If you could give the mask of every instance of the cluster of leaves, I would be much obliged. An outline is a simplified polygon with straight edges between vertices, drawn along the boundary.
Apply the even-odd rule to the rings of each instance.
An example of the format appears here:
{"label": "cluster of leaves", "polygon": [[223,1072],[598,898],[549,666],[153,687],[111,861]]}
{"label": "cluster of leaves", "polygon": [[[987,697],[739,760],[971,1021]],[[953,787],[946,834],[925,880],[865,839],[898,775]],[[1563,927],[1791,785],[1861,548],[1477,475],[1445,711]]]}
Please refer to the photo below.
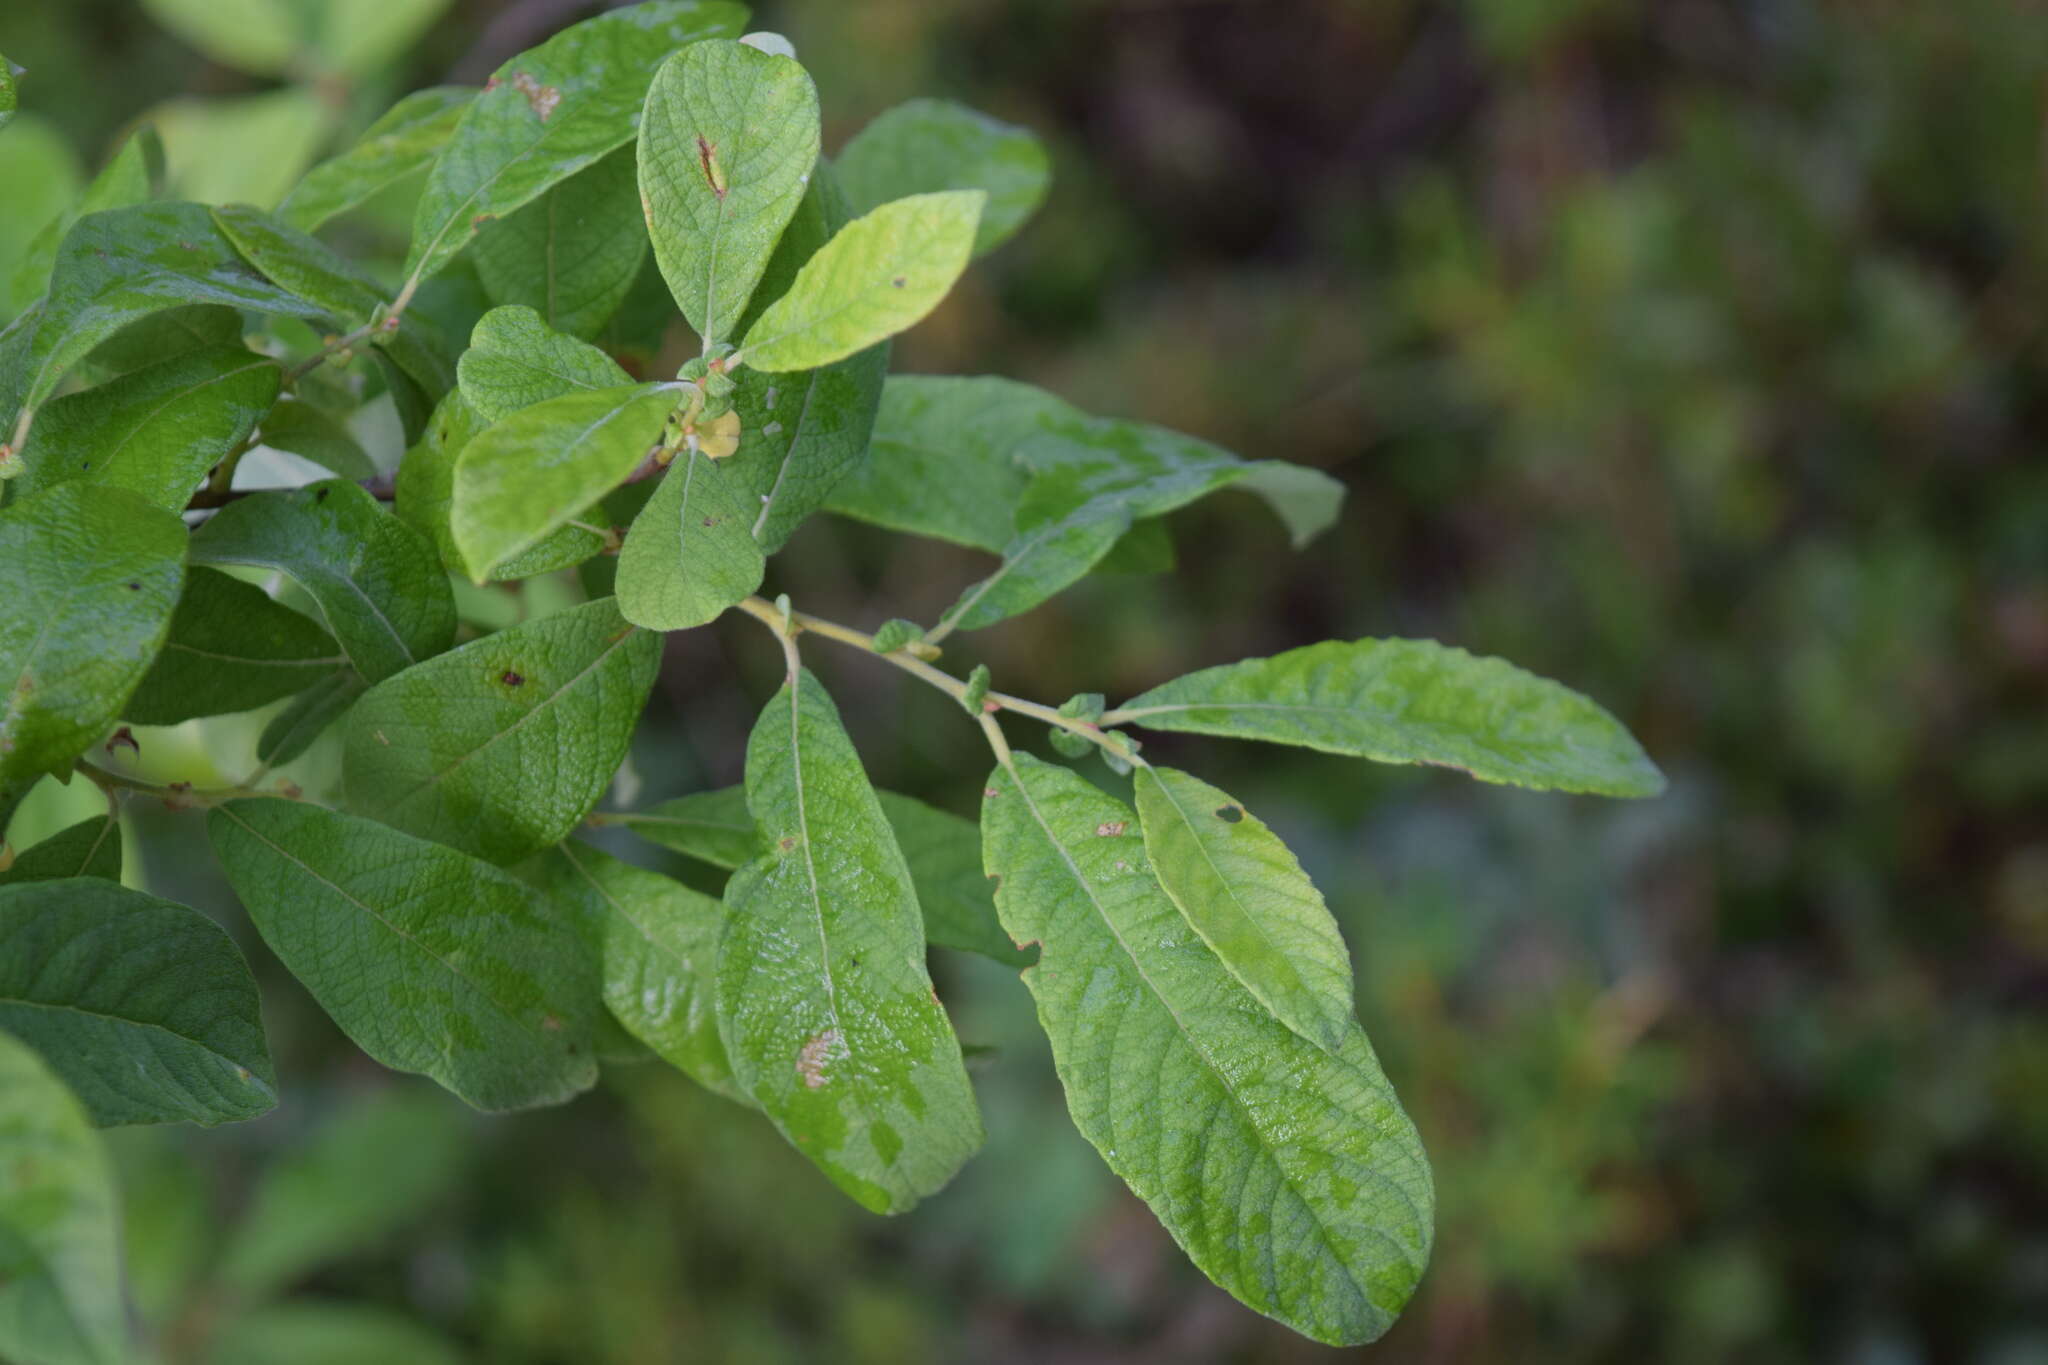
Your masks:
{"label": "cluster of leaves", "polygon": [[[249,1119],[277,1097],[253,977],[232,941],[199,912],[117,885],[122,793],[205,807],[209,842],[267,947],[367,1055],[494,1111],[567,1101],[609,1065],[655,1057],[763,1116],[854,1201],[896,1213],[942,1187],[981,1144],[982,1126],[957,1039],[925,965],[928,943],[1024,965],[1076,1124],[1209,1276],[1247,1304],[1325,1342],[1380,1335],[1414,1290],[1431,1246],[1433,1194],[1422,1148],[1354,1016],[1349,956],[1320,895],[1270,828],[1223,790],[1143,759],[1124,725],[1285,743],[1384,762],[1441,764],[1514,786],[1638,796],[1662,784],[1637,744],[1598,706],[1552,682],[1424,640],[1329,642],[1188,674],[1114,708],[1086,693],[1055,709],[937,669],[941,641],[1024,613],[1147,536],[1163,514],[1231,485],[1264,497],[1299,543],[1332,523],[1342,489],[1311,469],[1255,460],[994,377],[889,377],[887,346],[1025,220],[1045,188],[1046,157],[1028,133],[928,100],[886,114],[826,162],[813,83],[785,44],[724,0],[656,0],[593,18],[508,61],[481,90],[433,89],[404,98],[353,147],[304,175],[276,211],[153,199],[147,133],[133,137],[56,229],[36,301],[0,335],[0,559],[12,572],[0,615],[0,822],[36,781],[83,774],[108,790],[109,812],[18,854],[0,876],[0,1220],[25,1254],[0,1284],[0,1353],[42,1363],[120,1358],[112,1196],[93,1125]],[[722,897],[708,896],[573,838],[611,785],[660,668],[661,637],[738,609],[769,627],[788,664],[748,743],[745,786],[600,818],[731,872]],[[984,731],[996,758],[975,824],[871,786],[831,699],[799,658],[802,637],[852,644],[952,695]],[[769,558],[818,510],[989,550],[1000,562],[935,622],[854,631],[757,597]],[[258,775],[224,790],[151,787],[100,761],[124,730],[283,703],[257,743]],[[423,174],[409,257],[391,289],[312,234],[396,181]],[[649,284],[703,343],[674,378],[638,379],[598,338]],[[458,612],[455,585],[572,577],[582,601],[485,634]],[[342,810],[259,785],[331,728],[341,734]],[[1073,769],[1011,751],[997,716],[1039,719],[1068,758],[1095,752],[1134,785],[1129,803]],[[339,394],[388,400],[411,444],[388,479],[352,437]],[[466,257],[491,302],[457,345],[433,299],[435,276]],[[252,449],[297,454],[334,476],[252,493],[235,476]],[[319,377],[366,356],[374,381],[347,392]]]}

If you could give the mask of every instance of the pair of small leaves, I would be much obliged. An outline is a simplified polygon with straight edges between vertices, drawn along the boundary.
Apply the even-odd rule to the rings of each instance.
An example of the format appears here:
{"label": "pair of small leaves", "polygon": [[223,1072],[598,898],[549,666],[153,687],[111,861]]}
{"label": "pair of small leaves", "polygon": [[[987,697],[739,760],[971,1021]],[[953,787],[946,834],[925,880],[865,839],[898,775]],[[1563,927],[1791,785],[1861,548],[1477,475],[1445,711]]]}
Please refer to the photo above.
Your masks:
{"label": "pair of small leaves", "polygon": [[218,926],[195,910],[129,890],[97,876],[0,884],[0,1029],[36,1047],[100,1126],[188,1120],[208,1125],[254,1117],[275,1105],[275,1078],[263,1037],[255,982],[238,950]]}

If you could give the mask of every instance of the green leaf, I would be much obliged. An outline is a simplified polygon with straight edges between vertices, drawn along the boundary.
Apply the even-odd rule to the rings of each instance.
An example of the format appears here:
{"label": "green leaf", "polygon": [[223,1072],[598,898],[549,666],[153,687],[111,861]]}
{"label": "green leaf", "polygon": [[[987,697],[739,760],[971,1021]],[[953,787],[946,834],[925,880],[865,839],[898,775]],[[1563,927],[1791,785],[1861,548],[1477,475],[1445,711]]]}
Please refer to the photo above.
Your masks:
{"label": "green leaf", "polygon": [[210,1343],[207,1365],[264,1365],[287,1360],[297,1365],[354,1365],[371,1360],[383,1365],[460,1365],[464,1357],[443,1337],[416,1321],[374,1304],[310,1297],[263,1305],[230,1318]]}
{"label": "green leaf", "polygon": [[612,599],[605,599],[554,613],[486,636],[385,680],[360,698],[351,714],[343,763],[350,805],[399,828],[502,864],[523,858],[569,834],[602,796],[619,766],[660,664],[660,639],[625,622]]}
{"label": "green leaf", "polygon": [[591,1035],[598,985],[575,934],[529,886],[491,864],[372,822],[278,799],[235,800],[210,812],[208,831],[224,870],[268,946],[363,1052],[389,1068],[428,1075],[480,1110],[506,1110],[564,1101],[595,1083]]}
{"label": "green leaf", "polygon": [[182,586],[186,536],[180,518],[125,491],[70,482],[0,509],[0,565],[7,565],[7,589],[0,593],[0,763],[0,783],[64,769],[114,724],[163,640]]}
{"label": "green leaf", "polygon": [[276,1080],[263,1035],[255,982],[239,951],[221,928],[198,911],[93,878],[0,885],[0,1028],[37,1048],[100,1126],[189,1120],[206,1126],[256,1117],[276,1104]]}
{"label": "green leaf", "polygon": [[586,844],[568,840],[521,867],[520,872],[559,904],[578,907],[591,931],[603,982],[603,999],[613,1018],[656,1054],[710,1090],[746,1104],[719,1036],[714,1004],[716,947],[725,911],[719,902],[674,880],[616,859]]}
{"label": "green leaf", "polygon": [[[206,1365],[269,1365],[286,1360],[295,1365],[357,1365],[373,1361],[380,1365],[461,1365],[465,1357],[443,1337],[411,1319],[369,1303],[307,1298],[260,1306],[230,1319],[212,1343]],[[381,1179],[381,1173],[371,1172],[369,1179]]]}
{"label": "green leaf", "polygon": [[220,1263],[219,1280],[244,1303],[263,1299],[326,1264],[373,1249],[412,1223],[453,1183],[464,1162],[466,1135],[458,1113],[440,1095],[424,1088],[408,1085],[388,1088],[314,1124],[261,1173],[243,1217],[236,1222]]}
{"label": "green leaf", "polygon": [[308,617],[271,599],[261,588],[210,568],[191,568],[160,652],[123,710],[122,718],[141,725],[171,725],[197,717],[251,710],[310,688],[349,663],[336,641]]}
{"label": "green leaf", "polygon": [[992,574],[967,588],[941,619],[940,627],[962,630],[983,628],[1036,606],[1087,574],[1131,529],[1134,513],[1129,501],[1118,498],[1076,499],[1062,483],[1040,482],[1030,485],[1018,508],[1016,530],[1003,551],[1003,562]]}
{"label": "green leaf", "polygon": [[292,490],[261,493],[228,504],[192,536],[190,555],[194,564],[235,565],[275,569],[293,578],[315,600],[330,631],[365,680],[375,682],[448,648],[456,623],[452,595],[429,541],[389,514],[360,486],[344,480],[325,480]]}
{"label": "green leaf", "polygon": [[[436,409],[419,441],[405,455],[398,470],[394,507],[400,518],[432,538],[443,565],[451,572],[464,572],[449,524],[457,462],[464,447],[484,426],[459,389],[446,395]],[[582,528],[566,525],[522,553],[500,562],[489,574],[493,580],[519,579],[572,566],[602,551],[604,539]],[[465,363],[477,351],[465,353]]]}
{"label": "green leaf", "polygon": [[15,857],[11,866],[0,872],[0,885],[83,877],[92,877],[118,883],[121,875],[121,841],[119,823],[110,815],[101,815],[74,824],[35,845]]}
{"label": "green leaf", "polygon": [[118,1207],[110,1162],[79,1103],[27,1045],[0,1032],[0,1357],[33,1365],[119,1365],[128,1359],[117,1230]]}
{"label": "green leaf", "polygon": [[1581,695],[1494,658],[1477,657],[1432,641],[1365,639],[1353,642],[1325,642],[1264,658],[1203,669],[1153,689],[1105,716],[1105,722],[1291,744],[1388,763],[1422,763],[1459,769],[1487,782],[1624,797],[1652,796],[1663,790],[1663,778],[1633,738],[1611,715]]}
{"label": "green leaf", "polygon": [[526,305],[536,310],[549,326],[579,337],[595,337],[622,304],[648,254],[648,233],[642,219],[633,148],[627,145],[552,187],[517,212],[482,228],[471,251],[479,277],[493,303]]}
{"label": "green leaf", "polygon": [[145,317],[125,327],[92,350],[73,370],[73,376],[83,384],[98,384],[203,349],[240,344],[243,339],[243,318],[236,310],[218,305],[203,304],[176,307]]}
{"label": "green leaf", "polygon": [[458,371],[462,394],[485,427],[529,406],[568,394],[630,385],[631,376],[599,348],[554,329],[535,309],[518,304],[496,307],[479,319],[471,334],[470,347],[459,360]]}
{"label": "green leaf", "polygon": [[213,304],[297,317],[317,316],[319,310],[274,285],[247,264],[215,226],[204,206],[188,203],[151,203],[94,214],[80,220],[60,245],[43,314],[29,345],[27,380],[19,402],[32,411],[52,393],[63,374],[105,340],[145,316],[189,304]]}
{"label": "green leaf", "polygon": [[539,543],[585,511],[630,475],[657,443],[681,389],[673,383],[623,386],[574,392],[520,409],[469,440],[456,460],[450,517],[451,537],[472,579],[483,582],[495,568]]}
{"label": "green leaf", "polygon": [[973,247],[975,256],[985,253],[1012,236],[1040,205],[1049,187],[1051,167],[1046,151],[1034,134],[955,103],[934,99],[914,99],[880,114],[844,147],[836,160],[842,183],[859,213],[908,195],[933,191],[982,189],[988,196]]}
{"label": "green leaf", "polygon": [[765,559],[751,532],[751,515],[732,476],[700,451],[684,449],[662,477],[650,501],[635,520],[621,550],[616,580],[620,608],[628,619],[654,630],[686,629],[706,623],[759,587],[765,571]]}
{"label": "green leaf", "polygon": [[404,54],[448,7],[451,0],[326,0],[320,7],[312,55],[322,70],[360,77],[375,75],[383,66]]}
{"label": "green leaf", "polygon": [[810,76],[797,62],[735,41],[695,43],[664,63],[649,86],[640,132],[640,190],[657,263],[686,319],[708,345],[729,340],[801,198],[820,149],[818,95]]}
{"label": "green leaf", "polygon": [[910,327],[936,307],[965,268],[985,195],[980,191],[953,191],[913,196],[880,207],[846,225],[802,268],[790,290],[765,310],[748,331],[741,347],[745,363],[761,371],[808,370],[840,360]]}
{"label": "green leaf", "polygon": [[266,725],[257,742],[256,757],[259,762],[274,767],[289,763],[301,755],[333,724],[346,712],[368,686],[352,667],[334,673],[301,693]]}
{"label": "green leaf", "polygon": [[602,817],[604,823],[621,825],[653,843],[729,871],[759,856],[760,844],[742,785],[710,791],[693,793],[661,802],[643,811],[612,814]]}
{"label": "green leaf", "polygon": [[18,91],[17,74],[19,70],[0,53],[0,128],[11,122],[18,108]]}
{"label": "green leaf", "polygon": [[305,401],[289,399],[275,404],[261,420],[260,442],[265,446],[304,458],[344,478],[360,480],[375,477],[379,472],[375,463],[339,418]]}
{"label": "green leaf", "polygon": [[477,92],[466,87],[438,86],[408,94],[371,125],[350,149],[312,168],[278,207],[281,220],[300,231],[312,232],[330,219],[358,206],[392,184],[431,165]]}
{"label": "green leaf", "polygon": [[1271,1016],[1210,951],[1154,878],[1131,811],[1077,775],[1022,754],[991,776],[982,810],[986,858],[1003,924],[1015,939],[1041,943],[1039,963],[1026,973],[1076,1125],[1209,1277],[1249,1306],[1327,1344],[1355,1344],[1379,1337],[1411,1296],[1426,1261],[1432,1236],[1432,1185],[1420,1141],[1356,1026],[1334,1052],[1308,1041]]}
{"label": "green leaf", "polygon": [[969,378],[892,375],[884,386],[866,463],[832,490],[827,509],[869,523],[1000,554],[1013,535],[1016,511],[1033,472],[1016,455],[1048,418],[1076,414],[1065,401],[1032,386],[997,376]]}
{"label": "green leaf", "polygon": [[746,8],[721,0],[658,0],[602,14],[561,31],[548,41],[507,61],[468,107],[432,169],[415,215],[412,245],[405,267],[407,293],[460,252],[485,220],[504,217],[634,138],[643,99],[655,69],[676,48],[705,38],[735,36],[744,28]]}
{"label": "green leaf", "polygon": [[257,75],[286,75],[300,51],[304,36],[295,7],[286,0],[143,0],[144,7],[155,20],[210,58]]}
{"label": "green leaf", "polygon": [[[827,366],[792,374],[772,374],[744,368],[738,373],[734,403],[742,422],[740,450],[727,463],[759,508],[753,519],[754,535],[765,553],[776,553],[805,518],[820,507],[836,486],[864,465],[888,366],[890,346],[883,342]],[[786,292],[804,266],[852,217],[828,165],[820,159],[796,215],[785,230],[756,292],[756,304]]]}
{"label": "green leaf", "polygon": [[[933,945],[976,953],[1017,966],[1030,960],[1005,937],[997,921],[990,886],[980,867],[979,833],[973,822],[895,792],[877,790],[876,795],[910,871],[924,921],[926,939]],[[759,855],[761,848],[743,788],[735,786],[666,800],[643,811],[609,814],[599,817],[602,824],[623,826],[648,841],[720,868],[734,870]]]}
{"label": "green leaf", "polygon": [[[146,125],[125,140],[105,167],[93,178],[78,201],[43,227],[16,262],[11,279],[12,302],[18,306],[41,295],[46,290],[58,247],[73,225],[87,214],[142,203],[152,197],[150,162],[162,163],[163,149],[155,130]],[[6,253],[0,250],[0,259],[6,259]]]}
{"label": "green leaf", "polygon": [[1308,1040],[1336,1053],[1354,1025],[1354,995],[1349,955],[1338,928],[1320,895],[1285,844],[1263,823],[1223,791],[1171,767],[1143,767],[1134,775],[1135,793],[1147,855],[1162,887],[1222,964],[1275,1017]]}
{"label": "green leaf", "polygon": [[277,363],[238,344],[193,351],[89,389],[55,398],[41,411],[24,449],[21,492],[33,492],[72,480],[125,489],[169,511],[181,511],[214,465],[243,444],[275,402],[283,374]]}
{"label": "green leaf", "polygon": [[876,1212],[901,1212],[944,1185],[981,1143],[981,1124],[954,1033],[932,989],[924,960],[924,938],[910,873],[830,699],[806,669],[784,686],[764,709],[748,745],[747,799],[768,851],[733,875],[724,893],[728,912],[717,956],[717,1014],[736,1078],[790,1141],[853,1199]]}

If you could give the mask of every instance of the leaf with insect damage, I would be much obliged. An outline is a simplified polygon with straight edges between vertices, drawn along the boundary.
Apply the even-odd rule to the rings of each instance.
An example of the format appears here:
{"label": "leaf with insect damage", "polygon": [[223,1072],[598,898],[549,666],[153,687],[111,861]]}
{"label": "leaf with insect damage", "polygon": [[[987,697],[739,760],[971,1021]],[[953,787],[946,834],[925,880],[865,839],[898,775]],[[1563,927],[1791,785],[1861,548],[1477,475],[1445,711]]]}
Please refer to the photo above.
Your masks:
{"label": "leaf with insect damage", "polygon": [[900,1212],[944,1185],[981,1142],[981,1124],[953,1030],[932,989],[924,958],[924,937],[911,875],[831,701],[807,669],[792,677],[765,707],[748,743],[747,799],[767,851],[734,874],[725,890],[726,920],[717,955],[718,1017],[737,1081],[794,1144],[852,1199],[877,1212]]}
{"label": "leaf with insect damage", "polygon": [[514,862],[566,837],[594,806],[618,768],[659,666],[660,638],[627,622],[608,598],[537,618],[486,636],[393,676],[367,692],[350,711],[343,775],[350,806],[406,831],[500,863]]}
{"label": "leaf with insect damage", "polygon": [[565,29],[544,43],[506,61],[466,109],[433,166],[415,215],[411,248],[403,270],[407,294],[461,252],[484,223],[511,213],[634,138],[648,85],[656,69],[678,47],[709,38],[738,36],[748,10],[724,0],[654,0],[601,14]]}
{"label": "leaf with insect damage", "polygon": [[733,41],[712,41],[692,45],[666,61],[650,85],[640,131],[640,187],[655,257],[683,314],[709,346],[729,340],[801,198],[820,150],[818,95],[809,74],[794,60]]}

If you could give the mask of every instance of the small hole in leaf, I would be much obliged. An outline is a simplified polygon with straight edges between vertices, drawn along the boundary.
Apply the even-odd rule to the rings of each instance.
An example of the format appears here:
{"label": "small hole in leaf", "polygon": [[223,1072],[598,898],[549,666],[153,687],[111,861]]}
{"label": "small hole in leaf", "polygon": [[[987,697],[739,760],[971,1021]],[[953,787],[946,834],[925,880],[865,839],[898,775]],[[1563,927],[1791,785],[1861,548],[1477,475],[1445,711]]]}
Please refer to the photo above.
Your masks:
{"label": "small hole in leaf", "polygon": [[316,502],[323,502],[332,490],[328,488],[321,488],[315,491],[315,498]]}
{"label": "small hole in leaf", "polygon": [[903,276],[898,276],[893,279],[892,283],[895,288],[901,289],[906,287],[907,283],[907,277]]}
{"label": "small hole in leaf", "polygon": [[1226,805],[1216,810],[1216,816],[1227,823],[1238,823],[1243,819],[1244,813],[1241,807],[1233,805]]}
{"label": "small hole in leaf", "polygon": [[128,590],[133,591],[140,591],[142,585],[137,581],[130,581],[127,585]]}

